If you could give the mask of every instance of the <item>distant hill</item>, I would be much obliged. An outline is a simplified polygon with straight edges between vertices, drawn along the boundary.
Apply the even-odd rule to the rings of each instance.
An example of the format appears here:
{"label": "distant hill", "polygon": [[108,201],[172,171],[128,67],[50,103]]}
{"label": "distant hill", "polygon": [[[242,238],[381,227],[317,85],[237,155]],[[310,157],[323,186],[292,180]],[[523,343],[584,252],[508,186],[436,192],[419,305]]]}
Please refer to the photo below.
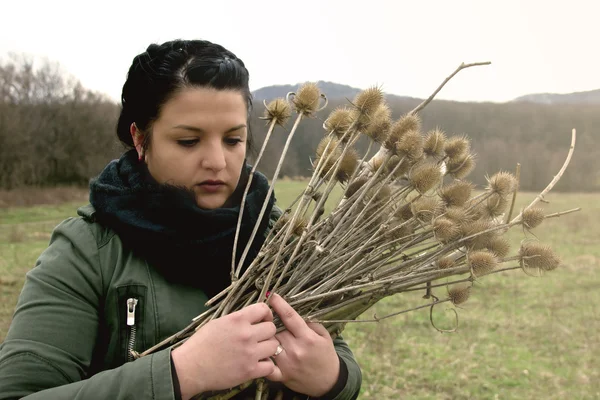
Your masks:
{"label": "distant hill", "polygon": [[531,94],[519,97],[512,101],[517,102],[525,102],[545,104],[600,104],[600,89],[595,90],[565,94],[544,93],[536,94]]}
{"label": "distant hill", "polygon": [[[356,88],[346,85],[330,82],[322,81],[318,81],[317,84],[323,93],[325,93],[329,99],[351,99],[363,89]],[[294,85],[274,85],[261,88],[253,92],[254,101],[259,102],[265,100],[269,101],[278,97],[285,97],[287,93],[296,91],[302,83],[299,83]],[[393,95],[387,95],[388,99],[410,99],[410,97]]]}

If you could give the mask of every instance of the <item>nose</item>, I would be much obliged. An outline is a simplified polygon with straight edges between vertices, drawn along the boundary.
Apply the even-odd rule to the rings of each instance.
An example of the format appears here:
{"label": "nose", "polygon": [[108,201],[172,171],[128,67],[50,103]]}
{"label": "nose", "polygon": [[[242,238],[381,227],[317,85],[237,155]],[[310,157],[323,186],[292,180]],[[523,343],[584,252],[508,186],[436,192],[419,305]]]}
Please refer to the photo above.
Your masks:
{"label": "nose", "polygon": [[205,150],[202,155],[201,164],[202,168],[217,171],[223,170],[226,166],[225,152],[221,143],[220,142],[213,141]]}

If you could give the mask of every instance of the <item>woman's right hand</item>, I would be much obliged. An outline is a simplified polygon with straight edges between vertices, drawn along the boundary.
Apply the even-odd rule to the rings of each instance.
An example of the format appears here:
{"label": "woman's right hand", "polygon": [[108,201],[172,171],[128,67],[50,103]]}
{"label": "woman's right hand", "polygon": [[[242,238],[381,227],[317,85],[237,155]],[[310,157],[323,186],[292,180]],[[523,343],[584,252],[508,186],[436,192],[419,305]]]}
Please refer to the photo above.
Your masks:
{"label": "woman's right hand", "polygon": [[228,389],[250,380],[270,375],[277,371],[277,367],[270,358],[275,353],[279,343],[275,338],[276,328],[274,324],[272,310],[264,303],[258,303],[209,322],[195,333],[184,343],[172,351],[171,356],[176,369],[183,400],[187,400],[196,394],[208,391]]}

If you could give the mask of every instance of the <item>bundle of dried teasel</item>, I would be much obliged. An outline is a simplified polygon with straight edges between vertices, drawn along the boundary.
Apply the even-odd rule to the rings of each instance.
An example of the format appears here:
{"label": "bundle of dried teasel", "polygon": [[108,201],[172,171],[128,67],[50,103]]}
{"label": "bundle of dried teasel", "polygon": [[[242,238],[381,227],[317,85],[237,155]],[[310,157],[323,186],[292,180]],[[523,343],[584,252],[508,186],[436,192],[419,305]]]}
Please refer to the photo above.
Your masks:
{"label": "bundle of dried teasel", "polygon": [[[487,187],[481,192],[474,194],[474,185],[465,179],[475,166],[469,140],[466,136],[448,136],[438,129],[423,134],[418,112],[426,106],[449,79],[462,69],[487,62],[460,66],[429,98],[411,112],[393,122],[381,89],[371,88],[360,93],[347,107],[334,110],[324,122],[325,136],[317,148],[313,175],[303,192],[271,231],[260,253],[242,274],[241,267],[247,255],[243,253],[238,263],[232,262],[232,285],[208,302],[209,309],[185,329],[142,355],[182,342],[207,322],[256,302],[267,301],[267,291],[274,291],[284,297],[305,320],[322,323],[333,336],[339,334],[347,323],[353,321],[384,297],[403,292],[421,290],[425,293],[426,305],[409,310],[401,310],[393,315],[446,302],[457,305],[468,300],[472,284],[483,276],[507,270],[548,271],[559,267],[560,259],[549,247],[536,242],[524,242],[512,257],[505,233],[516,225],[528,230],[538,226],[545,220],[574,210],[548,215],[536,206],[558,181],[569,163],[575,145],[575,130],[565,165],[545,190],[528,206],[512,219],[514,201],[518,186],[518,173],[498,172],[487,179]],[[307,84],[284,99],[276,99],[266,106],[265,119],[269,121],[268,133],[255,165],[259,164],[265,146],[276,125],[284,125],[295,110],[297,117],[284,148],[272,182],[272,191],[293,135],[302,119],[314,115],[327,101],[315,84]],[[354,147],[360,137],[368,137],[369,147],[361,157]],[[332,196],[333,188],[340,184],[344,193],[339,199]],[[446,295],[441,299],[432,293],[439,287]],[[334,202],[331,212],[325,213],[326,201]]]}

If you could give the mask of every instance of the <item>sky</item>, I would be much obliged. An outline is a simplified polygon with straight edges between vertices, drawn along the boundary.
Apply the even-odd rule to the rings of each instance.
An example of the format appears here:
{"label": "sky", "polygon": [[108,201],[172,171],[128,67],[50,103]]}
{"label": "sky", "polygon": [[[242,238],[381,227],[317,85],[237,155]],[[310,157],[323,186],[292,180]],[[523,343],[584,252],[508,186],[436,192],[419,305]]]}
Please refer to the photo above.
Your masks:
{"label": "sky", "polygon": [[5,59],[10,52],[21,53],[57,62],[86,87],[104,93],[117,100],[134,56],[144,51],[150,43],[159,43],[176,38],[208,40],[223,45],[244,61],[250,73],[252,90],[271,85],[323,80],[364,88],[378,84],[388,93],[423,98],[428,97],[460,63],[491,61],[491,65],[463,70],[445,86],[437,98],[462,101],[508,101],[525,94],[546,92],[563,93],[600,89],[600,22],[600,0],[562,0],[411,0],[362,0],[305,0],[291,1],[277,0],[113,1],[57,0],[31,1],[0,0],[0,57]]}

